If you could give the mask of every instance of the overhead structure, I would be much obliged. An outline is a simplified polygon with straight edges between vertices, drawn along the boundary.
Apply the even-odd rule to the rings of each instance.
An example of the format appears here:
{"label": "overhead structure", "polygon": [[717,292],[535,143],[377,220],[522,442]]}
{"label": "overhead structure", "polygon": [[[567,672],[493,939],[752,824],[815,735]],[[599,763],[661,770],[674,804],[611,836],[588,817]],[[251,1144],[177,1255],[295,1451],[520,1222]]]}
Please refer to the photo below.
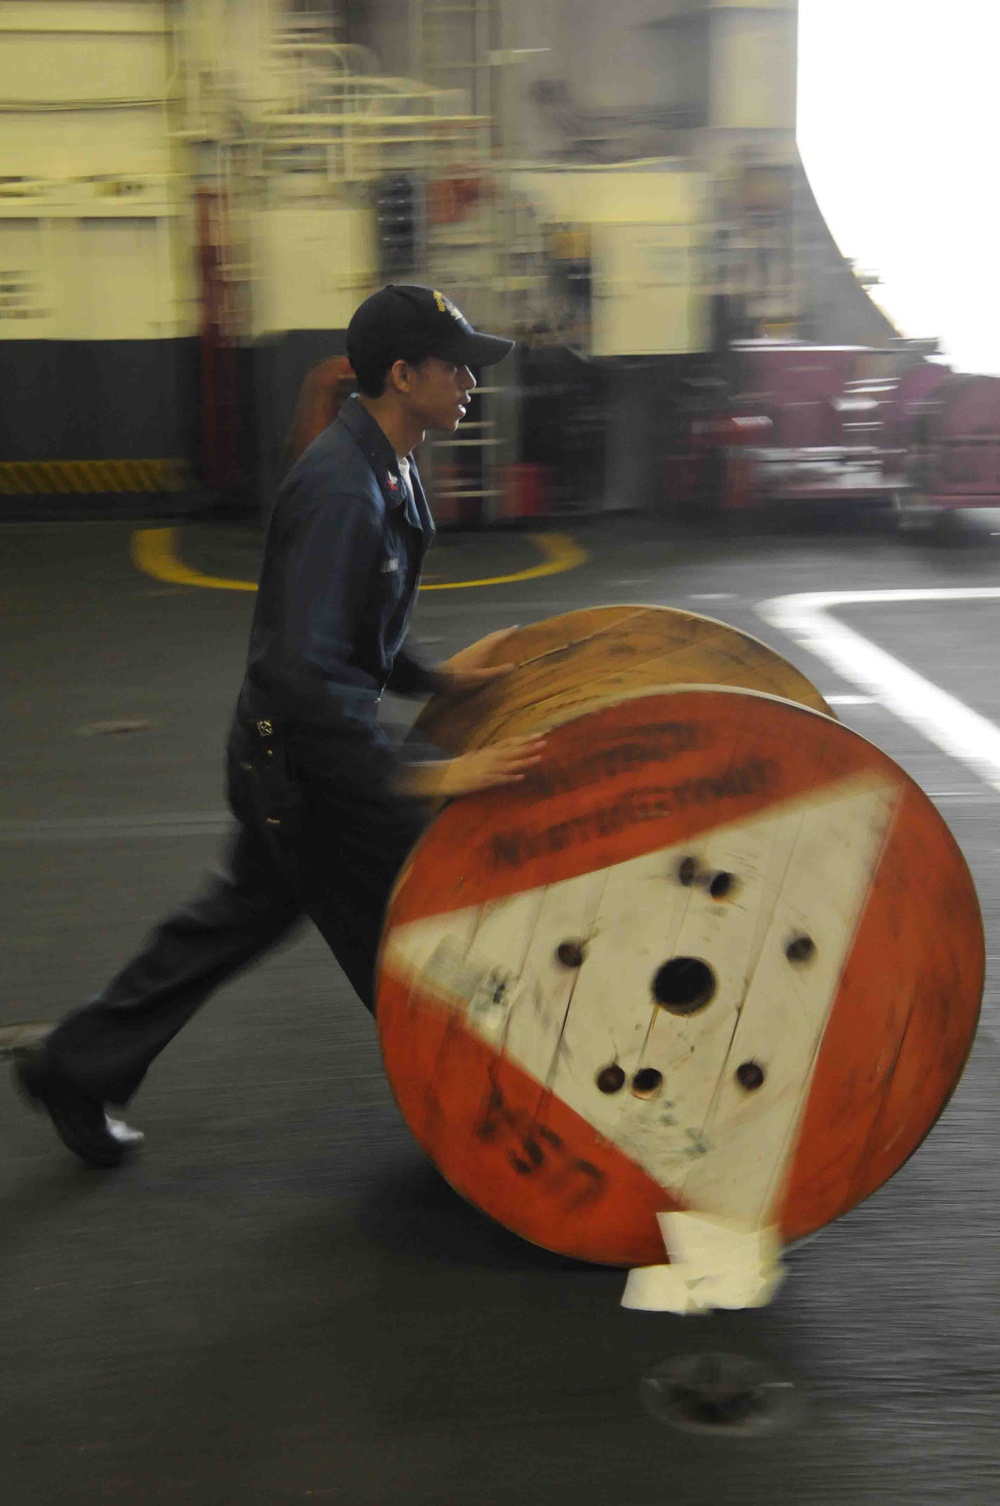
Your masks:
{"label": "overhead structure", "polygon": [[179,169],[170,121],[176,80],[174,44],[165,6],[145,3],[81,4],[8,0],[0,8],[0,333],[8,376],[0,418],[0,492],[73,496],[169,490],[183,484],[181,463],[189,459],[185,435],[196,400],[190,354],[198,326],[196,270],[192,256],[194,209],[189,182]]}
{"label": "overhead structure", "polygon": [[266,505],[288,461],[288,437],[302,380],[318,362],[343,356],[345,331],[355,305],[383,281],[414,279],[443,287],[475,323],[513,333],[520,352],[492,375],[458,434],[429,446],[425,463],[441,521],[488,522],[531,512],[625,505],[660,492],[663,415],[699,363],[737,336],[797,337],[836,313],[824,267],[834,258],[795,149],[796,0],[625,0],[613,7],[556,0],[372,0],[363,7],[310,0],[0,0],[0,330],[15,377],[2,420],[6,490],[146,489],[150,481]]}

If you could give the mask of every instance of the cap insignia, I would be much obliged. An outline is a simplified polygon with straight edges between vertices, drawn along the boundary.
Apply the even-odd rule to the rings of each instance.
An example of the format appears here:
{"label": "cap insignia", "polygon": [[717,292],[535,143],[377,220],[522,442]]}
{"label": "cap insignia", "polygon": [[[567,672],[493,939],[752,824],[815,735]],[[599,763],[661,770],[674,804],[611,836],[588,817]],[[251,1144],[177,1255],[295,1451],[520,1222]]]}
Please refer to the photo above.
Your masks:
{"label": "cap insignia", "polygon": [[463,324],[466,322],[464,316],[453,303],[449,299],[439,292],[435,290],[433,296],[437,308],[441,312],[450,314],[456,321]]}

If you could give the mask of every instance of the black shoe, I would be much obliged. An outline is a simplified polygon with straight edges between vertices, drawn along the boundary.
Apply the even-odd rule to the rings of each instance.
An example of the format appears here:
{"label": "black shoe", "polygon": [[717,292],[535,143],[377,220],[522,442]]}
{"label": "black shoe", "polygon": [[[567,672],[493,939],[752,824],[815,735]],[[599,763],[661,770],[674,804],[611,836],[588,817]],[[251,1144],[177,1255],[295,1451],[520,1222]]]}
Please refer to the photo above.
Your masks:
{"label": "black shoe", "polygon": [[120,1165],[145,1137],[122,1121],[109,1117],[103,1103],[90,1097],[49,1062],[43,1051],[35,1051],[15,1062],[13,1072],[15,1083],[31,1102],[48,1113],[58,1136],[68,1148],[90,1166],[97,1168],[110,1168]]}

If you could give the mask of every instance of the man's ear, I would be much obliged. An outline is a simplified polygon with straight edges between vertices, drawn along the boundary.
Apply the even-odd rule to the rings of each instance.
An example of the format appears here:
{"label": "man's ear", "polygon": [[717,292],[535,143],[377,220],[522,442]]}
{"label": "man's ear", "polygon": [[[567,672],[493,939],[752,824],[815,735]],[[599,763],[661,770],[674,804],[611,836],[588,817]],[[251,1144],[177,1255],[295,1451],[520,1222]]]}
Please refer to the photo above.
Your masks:
{"label": "man's ear", "polygon": [[405,393],[409,391],[411,379],[410,367],[406,361],[400,359],[393,363],[389,371],[389,377],[394,390]]}

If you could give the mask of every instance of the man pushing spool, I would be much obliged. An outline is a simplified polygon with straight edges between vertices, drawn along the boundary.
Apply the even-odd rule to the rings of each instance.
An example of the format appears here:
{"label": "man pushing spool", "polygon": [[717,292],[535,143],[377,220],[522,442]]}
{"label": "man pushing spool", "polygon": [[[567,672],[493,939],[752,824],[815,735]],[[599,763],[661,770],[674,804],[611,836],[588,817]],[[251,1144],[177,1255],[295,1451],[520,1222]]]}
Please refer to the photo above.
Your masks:
{"label": "man pushing spool", "polygon": [[426,819],[422,798],[458,796],[518,781],[540,756],[541,738],[526,736],[430,765],[403,765],[376,717],[383,689],[409,695],[462,692],[505,673],[508,665],[484,667],[496,637],[431,670],[405,648],[408,624],[434,524],[411,453],[429,430],[455,431],[476,383],[472,370],[501,361],[514,342],[476,331],[445,296],[424,286],[390,285],[361,304],[348,328],[347,347],[359,391],[296,461],[280,490],[268,531],[245,676],[231,728],[227,756],[227,794],[235,820],[224,863],[193,900],[158,926],[137,956],[94,999],[64,1018],[35,1052],[15,1065],[16,1080],[32,1101],[47,1111],[62,1142],[93,1167],[114,1167],[143,1139],[106,1109],[128,1103],[153,1060],[215,989],[287,936],[306,915],[317,925],[362,1001],[371,1009],[375,957],[389,891]]}

